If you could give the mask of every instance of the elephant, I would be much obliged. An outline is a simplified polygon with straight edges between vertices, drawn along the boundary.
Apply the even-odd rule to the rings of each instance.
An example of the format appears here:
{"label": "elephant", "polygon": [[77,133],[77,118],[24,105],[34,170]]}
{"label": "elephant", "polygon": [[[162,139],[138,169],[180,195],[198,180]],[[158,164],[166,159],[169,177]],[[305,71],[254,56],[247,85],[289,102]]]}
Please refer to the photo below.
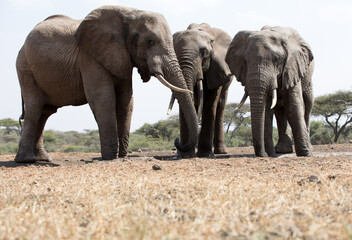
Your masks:
{"label": "elephant", "polygon": [[[262,157],[273,156],[277,153],[287,153],[292,152],[292,143],[287,126],[287,121],[292,129],[294,141],[295,151],[297,156],[312,156],[312,147],[310,142],[309,127],[309,121],[314,101],[312,85],[312,76],[314,68],[314,57],[310,46],[293,28],[276,26],[265,26],[259,31],[241,31],[236,34],[233,39],[226,55],[226,61],[236,78],[245,88],[245,93],[241,103],[243,103],[249,94],[251,112],[253,144],[256,156]],[[272,137],[272,123],[273,113],[276,117],[279,137],[278,142],[274,148]]]}
{"label": "elephant", "polygon": [[21,89],[24,124],[15,161],[21,163],[32,163],[39,160],[50,161],[51,157],[45,150],[43,144],[43,130],[48,117],[56,112],[58,108],[69,105],[77,106],[88,103],[92,111],[99,130],[102,160],[110,160],[119,157],[126,157],[128,150],[130,125],[133,107],[132,74],[132,69],[136,67],[143,81],[148,82],[152,75],[171,89],[178,100],[181,108],[185,113],[186,124],[191,137],[181,144],[178,138],[174,141],[176,148],[183,153],[190,150],[197,144],[197,115],[194,107],[191,93],[188,89],[177,59],[173,46],[173,38],[166,20],[162,14],[119,6],[103,6],[92,11],[82,20],[76,20],[64,15],[54,15],[37,24],[27,37],[17,57],[16,66]]}
{"label": "elephant", "polygon": [[[223,122],[224,112],[228,90],[233,77],[229,68],[225,60],[225,56],[232,39],[230,35],[220,29],[210,27],[208,23],[197,24],[193,23],[188,26],[187,30],[177,32],[173,35],[175,51],[178,59],[189,90],[194,91],[194,104],[200,120],[201,117],[201,127],[199,135],[197,156],[204,157],[213,155],[213,144],[215,154],[226,154],[226,148],[224,138]],[[180,113],[180,129],[181,141],[187,141],[191,134],[187,131],[184,113],[181,108]],[[191,156],[195,155],[195,149],[192,149],[188,155]],[[174,98],[171,98],[170,109],[172,108]]]}

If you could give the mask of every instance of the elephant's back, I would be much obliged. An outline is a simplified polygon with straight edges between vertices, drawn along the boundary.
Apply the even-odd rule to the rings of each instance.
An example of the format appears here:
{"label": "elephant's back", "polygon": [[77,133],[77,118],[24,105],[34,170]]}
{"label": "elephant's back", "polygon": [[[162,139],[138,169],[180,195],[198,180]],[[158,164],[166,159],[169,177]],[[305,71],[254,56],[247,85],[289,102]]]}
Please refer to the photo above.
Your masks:
{"label": "elephant's back", "polygon": [[[53,15],[37,25],[29,34],[20,53],[23,60],[24,58],[31,71],[34,78],[37,83],[47,96],[55,96],[58,92],[70,94],[68,93],[67,88],[73,89],[79,92],[83,92],[83,87],[79,70],[77,66],[79,58],[79,52],[74,35],[81,21],[62,15]],[[80,99],[85,99],[84,95],[77,97]],[[66,99],[70,99],[69,95]]]}
{"label": "elephant's back", "polygon": [[62,51],[66,52],[77,45],[75,43],[74,35],[81,21],[73,19],[67,16],[61,15],[54,15],[49,17],[35,26],[34,28],[29,34],[26,39],[24,46],[25,51],[29,54],[39,54],[48,55],[58,51]]}

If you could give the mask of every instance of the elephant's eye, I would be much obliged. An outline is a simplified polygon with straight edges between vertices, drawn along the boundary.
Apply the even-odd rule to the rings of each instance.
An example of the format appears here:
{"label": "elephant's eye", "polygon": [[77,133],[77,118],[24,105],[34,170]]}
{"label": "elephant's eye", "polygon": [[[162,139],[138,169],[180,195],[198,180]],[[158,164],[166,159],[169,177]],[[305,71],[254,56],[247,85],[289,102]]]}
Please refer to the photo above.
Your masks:
{"label": "elephant's eye", "polygon": [[279,64],[279,57],[278,56],[274,56],[273,59],[273,63],[277,68]]}
{"label": "elephant's eye", "polygon": [[153,46],[155,42],[152,40],[147,40],[147,44],[149,48],[150,47]]}
{"label": "elephant's eye", "polygon": [[207,49],[203,48],[199,50],[201,51],[200,52],[203,58],[205,58],[209,56],[209,51]]}

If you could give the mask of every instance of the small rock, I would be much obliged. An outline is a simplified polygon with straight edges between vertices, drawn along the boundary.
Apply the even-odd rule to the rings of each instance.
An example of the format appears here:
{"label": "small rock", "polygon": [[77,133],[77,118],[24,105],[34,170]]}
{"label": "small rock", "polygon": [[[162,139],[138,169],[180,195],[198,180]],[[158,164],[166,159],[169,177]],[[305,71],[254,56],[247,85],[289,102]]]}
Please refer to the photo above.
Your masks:
{"label": "small rock", "polygon": [[336,179],[337,175],[329,175],[328,178],[329,180],[333,180]]}
{"label": "small rock", "polygon": [[312,175],[308,177],[309,182],[318,182],[319,180],[319,178],[317,176],[313,175]]}
{"label": "small rock", "polygon": [[155,163],[152,167],[153,170],[161,170],[162,169],[160,165],[156,164]]}
{"label": "small rock", "polygon": [[296,183],[300,186],[302,186],[306,183],[314,183],[321,184],[321,180],[320,182],[319,177],[315,176],[316,175],[312,175],[310,176],[306,179],[302,179]]}
{"label": "small rock", "polygon": [[301,180],[296,183],[300,186],[303,186],[307,180],[305,179],[301,179]]}

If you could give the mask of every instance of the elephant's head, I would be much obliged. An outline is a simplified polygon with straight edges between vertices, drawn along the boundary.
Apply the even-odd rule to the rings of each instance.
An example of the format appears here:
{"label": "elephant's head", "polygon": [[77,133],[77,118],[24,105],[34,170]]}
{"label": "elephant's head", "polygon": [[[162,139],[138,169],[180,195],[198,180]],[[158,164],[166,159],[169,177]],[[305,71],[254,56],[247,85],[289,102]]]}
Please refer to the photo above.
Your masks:
{"label": "elephant's head", "polygon": [[165,19],[161,14],[134,9],[116,6],[105,6],[92,11],[80,24],[75,35],[78,47],[87,55],[95,60],[111,73],[119,79],[132,80],[132,68],[136,66],[144,82],[148,82],[151,76],[155,76],[163,83],[175,91],[174,94],[178,100],[181,108],[187,113],[186,117],[188,130],[193,133],[194,137],[190,139],[184,146],[181,146],[178,141],[175,141],[176,147],[181,151],[186,151],[195,146],[197,139],[197,119],[190,92],[188,89],[178,62],[173,46],[173,39],[168,25]]}
{"label": "elephant's head", "polygon": [[201,109],[199,109],[202,105],[202,91],[203,85],[209,89],[216,89],[227,83],[231,80],[231,72],[225,60],[227,49],[232,39],[225,33],[219,29],[211,28],[207,23],[197,24],[192,23],[187,30],[174,33],[174,45],[177,57],[187,84],[188,88],[195,93],[195,103],[198,107],[198,114],[201,114]]}
{"label": "elephant's head", "polygon": [[253,143],[258,156],[265,155],[265,152],[257,150],[256,146],[264,146],[264,130],[265,116],[270,110],[270,106],[274,107],[276,100],[276,89],[284,91],[295,86],[304,77],[313,58],[313,55],[309,45],[304,41],[294,29],[289,28],[264,26],[261,31],[241,31],[235,35],[227,52],[226,60],[232,72],[245,88],[245,96],[248,94],[250,98],[251,108],[252,127]]}

